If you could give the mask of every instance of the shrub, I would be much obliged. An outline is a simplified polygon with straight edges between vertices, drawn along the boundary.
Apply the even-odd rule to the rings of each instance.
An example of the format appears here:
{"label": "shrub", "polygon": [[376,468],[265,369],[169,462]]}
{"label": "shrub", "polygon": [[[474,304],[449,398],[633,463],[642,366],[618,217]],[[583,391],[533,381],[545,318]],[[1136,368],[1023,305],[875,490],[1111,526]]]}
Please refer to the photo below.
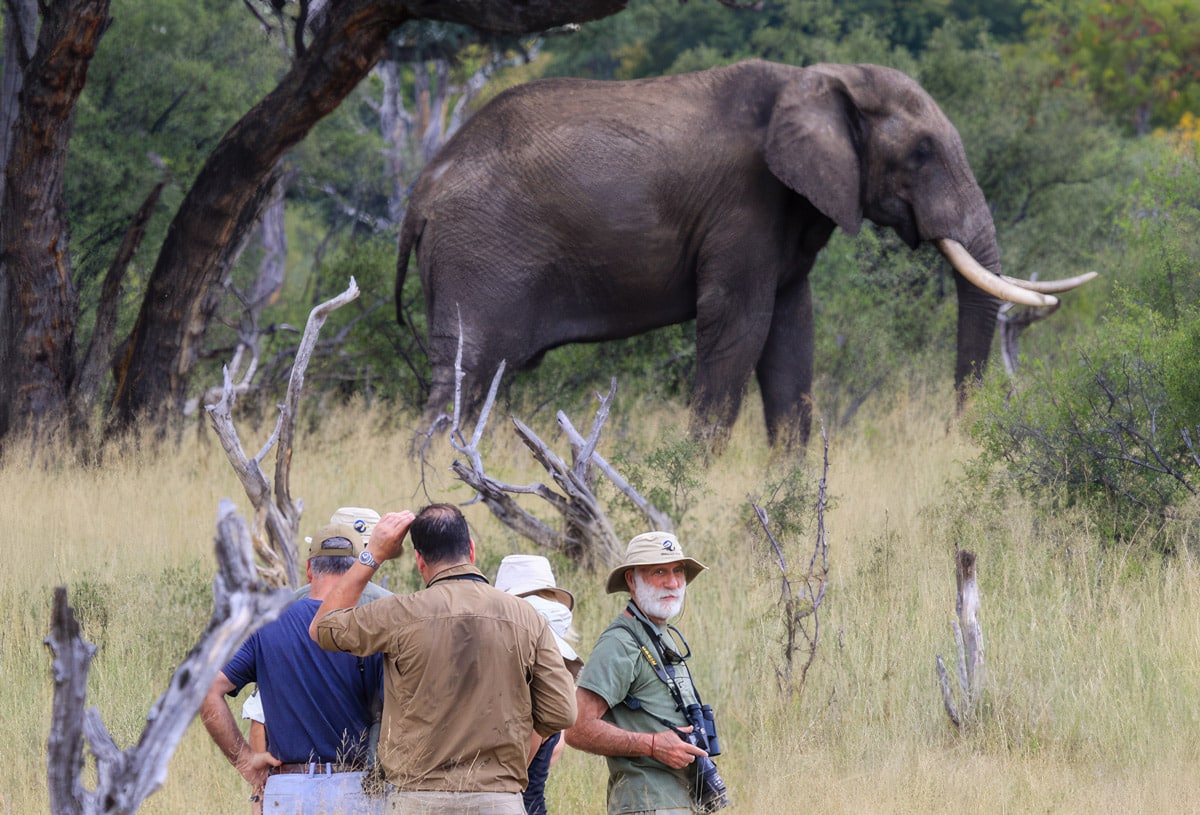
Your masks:
{"label": "shrub", "polygon": [[997,380],[977,403],[971,431],[985,449],[979,461],[984,471],[1001,462],[1017,488],[1048,503],[1084,501],[1101,509],[1117,539],[1124,540],[1143,524],[1162,525],[1176,516],[1178,508],[1200,490],[1200,358],[1200,311],[1195,304],[1200,278],[1194,271],[1200,215],[1194,205],[1198,191],[1196,155],[1164,150],[1144,181],[1134,188],[1133,205],[1123,225],[1124,253],[1112,259],[1109,272],[1118,279],[1111,311],[1094,333],[1079,342],[1073,359],[1052,368],[1033,363],[1012,388]]}

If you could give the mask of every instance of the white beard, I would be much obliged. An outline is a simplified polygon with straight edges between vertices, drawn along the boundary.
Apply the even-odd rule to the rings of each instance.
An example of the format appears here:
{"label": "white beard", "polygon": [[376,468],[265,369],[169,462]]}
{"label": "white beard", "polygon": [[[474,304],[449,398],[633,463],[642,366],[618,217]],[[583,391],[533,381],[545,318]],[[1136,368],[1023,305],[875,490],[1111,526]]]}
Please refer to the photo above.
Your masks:
{"label": "white beard", "polygon": [[678,615],[682,609],[686,587],[686,583],[682,584],[679,588],[670,590],[660,590],[649,585],[635,569],[633,576],[633,586],[632,593],[634,600],[638,606],[647,616],[655,619],[668,620]]}

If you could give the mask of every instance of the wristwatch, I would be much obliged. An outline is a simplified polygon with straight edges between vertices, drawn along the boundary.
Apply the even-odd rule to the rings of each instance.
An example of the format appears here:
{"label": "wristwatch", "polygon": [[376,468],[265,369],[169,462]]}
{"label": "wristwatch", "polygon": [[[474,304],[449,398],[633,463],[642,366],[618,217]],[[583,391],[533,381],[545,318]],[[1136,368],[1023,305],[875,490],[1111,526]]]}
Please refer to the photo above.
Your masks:
{"label": "wristwatch", "polygon": [[372,569],[379,569],[380,564],[370,552],[369,550],[364,549],[360,554],[358,558],[358,562]]}

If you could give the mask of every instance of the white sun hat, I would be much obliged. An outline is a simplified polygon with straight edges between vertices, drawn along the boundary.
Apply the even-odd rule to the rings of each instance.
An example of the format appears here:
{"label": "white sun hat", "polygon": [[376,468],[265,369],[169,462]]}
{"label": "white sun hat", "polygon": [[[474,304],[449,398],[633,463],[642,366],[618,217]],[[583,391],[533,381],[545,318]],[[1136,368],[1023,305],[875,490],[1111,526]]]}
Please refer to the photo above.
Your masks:
{"label": "white sun hat", "polygon": [[560,603],[570,610],[574,607],[574,598],[571,592],[557,586],[549,560],[543,556],[514,554],[503,558],[498,569],[495,582],[495,587],[508,593],[523,597],[535,594]]}

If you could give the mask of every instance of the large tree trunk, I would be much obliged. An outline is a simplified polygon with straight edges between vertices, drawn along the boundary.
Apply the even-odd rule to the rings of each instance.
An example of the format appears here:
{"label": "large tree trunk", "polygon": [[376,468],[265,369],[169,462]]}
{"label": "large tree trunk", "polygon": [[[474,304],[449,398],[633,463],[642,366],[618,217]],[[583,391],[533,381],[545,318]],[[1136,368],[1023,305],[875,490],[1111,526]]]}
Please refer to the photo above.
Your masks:
{"label": "large tree trunk", "polygon": [[63,0],[42,5],[43,16],[36,48],[24,74],[17,112],[13,121],[0,216],[0,279],[4,286],[5,322],[0,352],[0,436],[13,432],[54,433],[67,419],[67,397],[74,378],[78,298],[72,279],[63,191],[63,173],[74,120],[75,105],[84,86],[90,60],[109,20],[109,0]]}
{"label": "large tree trunk", "polygon": [[302,51],[279,85],[229,131],[204,165],[175,217],[149,282],[149,287],[124,356],[116,368],[116,394],[111,417],[113,429],[125,428],[141,415],[157,416],[165,409],[181,411],[187,395],[188,376],[197,359],[207,323],[209,293],[224,274],[225,246],[240,239],[234,225],[252,221],[241,215],[282,155],[306,136],[314,125],[339,105],[384,53],[388,34],[409,19],[425,18],[464,23],[488,30],[515,33],[541,30],[569,22],[597,19],[621,10],[628,0],[582,0],[574,4],[552,0],[471,0],[453,4],[391,0],[345,0],[329,5],[313,43]]}
{"label": "large tree trunk", "polygon": [[117,427],[127,426],[144,411],[156,412],[166,407],[181,413],[186,394],[187,375],[197,359],[212,305],[209,295],[223,276],[231,256],[226,247],[242,241],[244,235],[234,234],[238,223],[247,228],[254,222],[242,213],[253,202],[285,152],[303,139],[314,125],[337,106],[371,68],[382,53],[388,32],[404,20],[385,3],[339,3],[329,10],[327,23],[309,49],[300,55],[278,86],[227,133],[201,170],[175,216],[149,281],[148,289],[123,359],[118,361],[113,421]]}

